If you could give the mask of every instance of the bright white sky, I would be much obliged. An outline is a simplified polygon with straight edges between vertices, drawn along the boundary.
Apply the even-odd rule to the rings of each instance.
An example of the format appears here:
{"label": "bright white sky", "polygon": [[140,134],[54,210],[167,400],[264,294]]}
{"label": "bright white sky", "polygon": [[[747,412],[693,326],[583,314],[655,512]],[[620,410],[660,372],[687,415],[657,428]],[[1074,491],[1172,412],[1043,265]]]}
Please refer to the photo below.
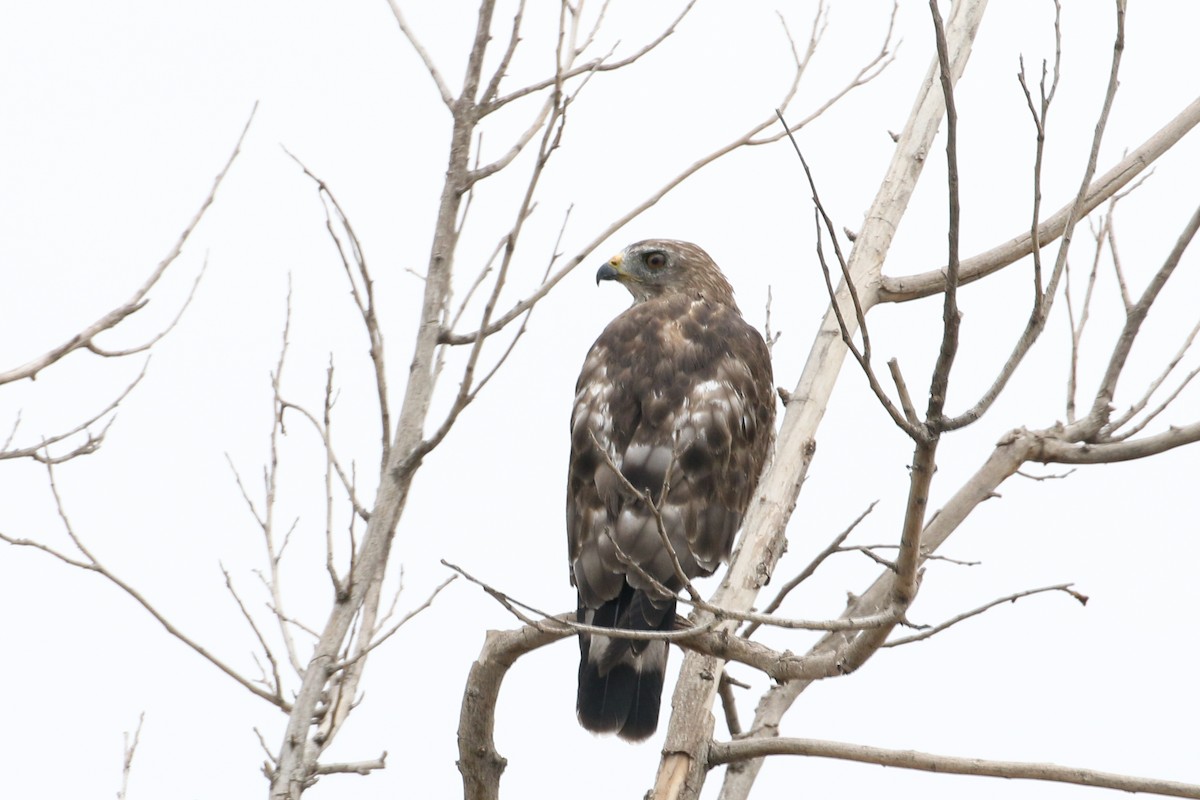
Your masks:
{"label": "bright white sky", "polygon": [[[168,250],[201,202],[256,100],[260,106],[243,151],[204,222],[143,313],[102,344],[129,347],[171,317],[207,255],[208,267],[191,309],[155,352],[145,381],[124,404],[100,452],[60,468],[57,479],[75,527],[97,555],[196,639],[251,675],[255,643],[223,585],[219,563],[260,611],[263,544],[225,462],[227,453],[259,502],[288,277],[293,283],[292,346],[284,382],[287,397],[317,410],[331,353],[340,389],[334,438],[370,497],[378,436],[364,344],[313,186],[280,148],[283,144],[332,186],[354,223],[377,280],[396,405],[407,368],[424,267],[448,141],[449,117],[385,3],[221,2],[198,4],[147,2],[6,4],[0,19],[0,368],[9,369],[50,348],[130,295]],[[1009,483],[956,534],[944,552],[980,566],[930,565],[913,618],[929,624],[1013,591],[1069,580],[1092,599],[1086,608],[1055,594],[1021,601],[924,643],[879,654],[859,674],[811,688],[786,720],[783,733],[970,756],[1043,761],[1200,782],[1195,726],[1200,696],[1194,676],[1197,448],[1147,462],[1083,469],[1062,481]],[[405,571],[401,610],[417,606],[445,576],[444,557],[534,605],[559,612],[571,608],[562,525],[567,416],[578,366],[595,335],[629,300],[617,286],[593,286],[594,267],[626,243],[653,235],[698,241],[725,267],[748,318],[761,325],[770,285],[778,383],[794,386],[825,301],[802,174],[787,145],[740,152],[699,175],[597,250],[540,305],[515,356],[422,470],[396,540],[392,582]],[[10,798],[111,797],[120,785],[122,735],[147,713],[129,798],[256,798],[265,792],[255,728],[277,749],[284,718],[185,648],[111,584],[27,550],[0,549],[1,679],[9,688],[0,733],[0,794]],[[504,299],[522,298],[539,280],[566,207],[574,207],[562,248],[568,256],[673,173],[771,113],[790,81],[790,56],[775,11],[804,39],[814,4],[702,1],[672,39],[630,72],[597,76],[574,107]],[[454,737],[464,677],[488,630],[515,623],[477,588],[460,581],[370,660],[363,702],[327,757],[353,761],[390,753],[384,773],[323,779],[311,798],[452,797],[460,793]],[[1033,68],[1053,53],[1051,2],[1008,0],[990,8],[960,90],[965,256],[1028,228],[1032,129],[1015,75],[1019,55]],[[636,747],[583,733],[574,720],[576,646],[567,640],[520,661],[504,686],[497,735],[507,796],[640,797],[652,780],[659,740]],[[874,499],[882,502],[852,541],[896,541],[911,450],[848,366],[827,416],[778,575],[789,577]],[[925,3],[902,3],[897,63],[799,135],[838,226],[859,227],[933,50]],[[1119,97],[1099,164],[1102,172],[1165,123],[1197,94],[1194,5],[1132,3]],[[1111,3],[1066,1],[1063,83],[1050,119],[1046,208],[1060,208],[1076,187],[1107,74],[1113,28]],[[330,595],[323,565],[323,465],[313,432],[295,418],[283,443],[278,518],[298,521],[283,576],[290,613],[319,628]],[[1066,331],[1061,303],[1043,342],[988,418],[945,444],[931,507],[953,492],[1006,429],[1062,419]],[[778,759],[761,774],[762,797],[833,789],[851,795],[1076,798],[1081,789],[928,775],[816,760]],[[142,366],[74,355],[36,380],[0,390],[0,426],[23,445],[71,426],[108,403]],[[1117,219],[1122,259],[1135,292],[1161,260],[1195,205],[1200,143],[1195,133],[1165,158]],[[964,407],[988,382],[1027,316],[1029,266],[963,293],[964,345],[950,406]],[[804,117],[878,50],[890,6],[874,1],[834,3],[826,38],[790,115]],[[919,272],[945,263],[943,164],[939,145],[888,262],[888,274]],[[1117,405],[1134,401],[1195,323],[1195,253],[1135,352]],[[30,463],[0,462],[0,531],[65,544],[43,471]],[[927,302],[876,311],[871,330],[880,362],[897,355],[912,386],[925,383],[941,305]],[[471,2],[405,3],[410,22],[454,87],[475,25]],[[506,229],[527,160],[478,195],[459,257],[460,291]],[[791,616],[833,616],[878,573],[868,559],[848,553],[788,602]],[[623,53],[650,37],[675,6],[617,2],[597,46]],[[556,4],[535,1],[511,86],[549,72]],[[1121,323],[1111,270],[1103,274],[1086,344],[1085,388]],[[535,110],[517,103],[484,134],[485,158],[497,156]],[[1160,423],[1195,421],[1200,397],[1193,388]],[[1081,227],[1073,253],[1079,274],[1090,265],[1090,235]],[[774,644],[801,652],[811,637],[773,637]],[[457,385],[451,360],[439,409]],[[745,693],[741,717],[750,720],[758,691]],[[512,12],[496,13],[500,38]],[[732,673],[763,688],[746,668]]]}

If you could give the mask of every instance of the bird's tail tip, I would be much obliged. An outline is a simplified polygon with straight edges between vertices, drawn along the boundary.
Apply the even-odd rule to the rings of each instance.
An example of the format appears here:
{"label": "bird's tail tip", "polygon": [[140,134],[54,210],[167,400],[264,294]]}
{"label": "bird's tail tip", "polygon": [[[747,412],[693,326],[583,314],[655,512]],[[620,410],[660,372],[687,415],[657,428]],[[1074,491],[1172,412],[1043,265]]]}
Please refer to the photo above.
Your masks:
{"label": "bird's tail tip", "polygon": [[[584,658],[580,664],[577,712],[580,723],[584,728],[595,733],[616,733],[619,738],[631,742],[640,742],[652,736],[657,729],[664,678],[665,664],[641,664],[619,663],[602,675],[597,662]],[[666,642],[654,642],[646,650],[661,649],[665,657]]]}

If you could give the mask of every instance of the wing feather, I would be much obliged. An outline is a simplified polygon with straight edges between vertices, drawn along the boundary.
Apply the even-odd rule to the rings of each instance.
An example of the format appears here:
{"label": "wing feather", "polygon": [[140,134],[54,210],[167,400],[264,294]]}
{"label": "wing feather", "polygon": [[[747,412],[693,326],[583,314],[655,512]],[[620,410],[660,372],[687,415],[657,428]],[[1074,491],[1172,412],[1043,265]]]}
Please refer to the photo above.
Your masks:
{"label": "wing feather", "polygon": [[773,434],[773,386],[768,353],[761,337],[732,308],[679,295],[636,305],[612,322],[591,349],[579,379],[572,419],[572,448],[567,504],[572,571],[584,604],[593,608],[618,596],[623,581],[649,586],[629,565],[630,561],[673,591],[681,587],[651,507],[612,472],[602,453],[639,492],[649,492],[658,506],[667,535],[688,578],[711,574],[729,553],[753,487],[765,463]]}

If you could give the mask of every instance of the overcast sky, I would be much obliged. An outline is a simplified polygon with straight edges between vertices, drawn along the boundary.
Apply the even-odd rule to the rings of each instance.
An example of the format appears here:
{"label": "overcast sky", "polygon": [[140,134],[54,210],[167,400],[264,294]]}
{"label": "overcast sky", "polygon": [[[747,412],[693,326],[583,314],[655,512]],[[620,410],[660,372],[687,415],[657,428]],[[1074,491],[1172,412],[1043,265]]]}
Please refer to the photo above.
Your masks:
{"label": "overcast sky", "polygon": [[[96,555],[196,639],[251,675],[256,642],[224,587],[220,564],[260,611],[264,545],[226,461],[232,461],[260,503],[271,416],[270,373],[277,363],[290,279],[293,313],[284,394],[318,411],[330,359],[340,388],[334,438],[370,498],[378,437],[365,343],[314,187],[281,145],[331,185],[352,220],[376,279],[396,405],[403,387],[446,155],[450,117],[385,2],[79,2],[4,4],[0,34],[0,372],[30,360],[125,300],[180,237],[257,103],[245,146],[196,234],[143,311],[100,343],[116,349],[138,343],[171,319],[207,260],[194,301],[175,330],[155,348],[145,380],[123,404],[100,452],[60,467],[56,479],[74,526]],[[952,537],[945,554],[979,565],[930,564],[912,618],[929,624],[1019,589],[1069,581],[1091,598],[1085,609],[1062,594],[1022,600],[925,642],[881,653],[857,674],[810,688],[784,722],[784,734],[987,758],[1044,761],[1200,783],[1194,655],[1200,448],[1183,449],[1146,462],[1086,468],[1058,481],[1012,480]],[[785,142],[736,153],[700,173],[600,247],[539,306],[515,354],[422,469],[397,534],[390,586],[403,581],[400,610],[416,607],[448,575],[443,557],[542,609],[573,608],[562,525],[567,421],[575,378],[589,343],[630,300],[617,285],[594,286],[595,267],[630,241],[655,236],[697,241],[722,265],[750,322],[762,326],[770,287],[776,382],[794,386],[826,302],[813,250],[811,211],[794,155]],[[122,735],[146,715],[128,798],[254,798],[265,794],[256,729],[277,750],[285,719],[179,643],[115,586],[34,552],[0,547],[0,679],[9,689],[0,726],[0,794],[12,798],[111,797],[120,785]],[[701,1],[668,42],[629,71],[596,76],[574,105],[501,304],[521,299],[538,284],[569,206],[562,250],[569,256],[676,172],[773,113],[791,80],[791,55],[776,12],[805,41],[815,4]],[[364,700],[326,757],[347,762],[389,754],[383,773],[325,778],[306,796],[319,799],[459,795],[455,734],[463,682],[488,630],[516,623],[479,589],[459,581],[369,660]],[[989,9],[960,89],[964,256],[1028,229],[1033,130],[1016,76],[1020,56],[1035,75],[1054,48],[1051,1],[1006,0]],[[651,784],[663,733],[638,747],[584,733],[574,720],[576,646],[567,640],[523,658],[508,676],[498,709],[497,748],[510,761],[501,786],[506,796],[640,797]],[[865,544],[897,541],[912,451],[849,364],[832,399],[778,575],[791,576],[873,500],[881,502],[852,541]],[[904,0],[897,19],[896,62],[799,134],[838,227],[859,228],[933,52],[927,4]],[[1195,4],[1131,3],[1119,93],[1099,162],[1102,173],[1197,96]],[[1062,88],[1050,116],[1044,205],[1056,211],[1076,190],[1106,81],[1114,28],[1111,3],[1064,0]],[[1042,341],[988,417],[944,444],[930,508],[936,508],[984,460],[1005,430],[1063,420],[1067,330],[1062,302]],[[78,352],[34,381],[0,386],[0,428],[22,446],[71,427],[107,405],[141,370],[144,360],[105,361]],[[1064,798],[1103,792],[792,758],[771,762],[760,776],[763,798],[815,793]],[[282,444],[278,517],[298,521],[283,575],[290,613],[319,629],[325,618],[323,463],[317,437],[296,418]],[[1196,206],[1200,143],[1195,132],[1159,162],[1148,182],[1118,208],[1119,249],[1132,291],[1139,292]],[[1028,263],[963,292],[963,347],[949,405],[962,409],[988,384],[1028,317]],[[832,2],[827,33],[788,116],[803,119],[877,53],[887,26],[888,2]],[[1192,252],[1135,350],[1116,405],[1134,402],[1195,324],[1198,256]],[[884,270],[897,276],[945,263],[945,173],[940,139]],[[67,546],[43,469],[31,462],[0,461],[0,532]],[[913,385],[923,385],[934,358],[941,304],[931,301],[877,309],[870,327],[880,363],[896,355]],[[458,261],[460,295],[505,230],[529,164],[520,160],[475,197]],[[475,23],[471,2],[400,3],[451,87],[458,87]],[[788,601],[792,617],[833,616],[879,572],[867,558],[847,553]],[[656,35],[678,4],[617,2],[598,37],[597,51],[624,54]],[[1110,267],[1102,268],[1080,379],[1088,392],[1123,320]],[[558,6],[534,1],[509,88],[549,74]],[[516,102],[484,131],[484,161],[503,153],[537,108]],[[1192,387],[1150,430],[1200,417],[1200,391]],[[737,666],[744,721],[766,683]],[[1082,225],[1072,252],[1078,283],[1091,264],[1091,236]],[[457,385],[455,353],[430,420],[439,421]],[[800,653],[813,637],[774,635],[769,642]],[[502,41],[513,10],[502,2],[494,30]]]}

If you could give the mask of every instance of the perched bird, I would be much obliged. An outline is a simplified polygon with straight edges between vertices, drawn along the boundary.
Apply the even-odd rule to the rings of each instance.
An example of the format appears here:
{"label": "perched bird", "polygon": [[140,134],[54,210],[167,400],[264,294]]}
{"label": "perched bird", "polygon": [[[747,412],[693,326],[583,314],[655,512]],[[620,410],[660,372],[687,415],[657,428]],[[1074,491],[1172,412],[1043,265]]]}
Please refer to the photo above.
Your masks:
{"label": "perched bird", "polygon": [[[635,303],[608,325],[590,349],[578,380],[572,416],[566,512],[571,579],[578,593],[577,621],[616,630],[667,631],[675,625],[676,593],[683,585],[671,556],[672,549],[686,578],[710,575],[731,552],[733,540],[771,450],[775,407],[769,351],[761,335],[741,317],[730,285],[708,254],[695,244],[671,240],[646,240],[631,245],[599,268],[596,281],[615,280],[630,290]],[[580,633],[577,711],[582,727],[595,732],[614,732],[630,742],[645,739],[656,730],[668,652],[668,643]],[[664,544],[659,518],[671,549]]]}

